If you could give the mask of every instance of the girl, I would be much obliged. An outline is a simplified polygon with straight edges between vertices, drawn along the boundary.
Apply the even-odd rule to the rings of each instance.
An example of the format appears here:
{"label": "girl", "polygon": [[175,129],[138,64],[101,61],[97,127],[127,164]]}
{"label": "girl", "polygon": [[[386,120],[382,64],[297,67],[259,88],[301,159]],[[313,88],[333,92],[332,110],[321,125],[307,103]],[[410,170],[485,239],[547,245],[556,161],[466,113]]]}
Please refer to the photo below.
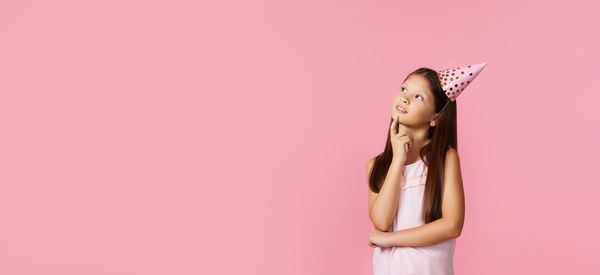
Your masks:
{"label": "girl", "polygon": [[453,274],[453,260],[456,238],[460,236],[464,221],[464,197],[457,145],[456,106],[455,99],[488,63],[484,63],[449,69],[437,72],[428,68],[421,68],[407,75],[393,103],[393,113],[384,151],[367,162],[367,178],[369,190],[369,216],[374,226],[369,237],[369,246],[374,247],[373,262],[373,275],[401,274],[438,275]]}

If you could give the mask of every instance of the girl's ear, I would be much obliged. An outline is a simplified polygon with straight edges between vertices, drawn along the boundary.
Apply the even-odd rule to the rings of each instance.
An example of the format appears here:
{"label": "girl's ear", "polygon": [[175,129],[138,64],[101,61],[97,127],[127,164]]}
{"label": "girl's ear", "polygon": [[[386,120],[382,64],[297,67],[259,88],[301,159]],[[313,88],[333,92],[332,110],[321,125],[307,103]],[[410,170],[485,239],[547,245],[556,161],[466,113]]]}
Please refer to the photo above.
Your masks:
{"label": "girl's ear", "polygon": [[439,117],[439,114],[436,114],[432,120],[431,119],[429,123],[431,127],[433,127],[437,126],[438,121]]}

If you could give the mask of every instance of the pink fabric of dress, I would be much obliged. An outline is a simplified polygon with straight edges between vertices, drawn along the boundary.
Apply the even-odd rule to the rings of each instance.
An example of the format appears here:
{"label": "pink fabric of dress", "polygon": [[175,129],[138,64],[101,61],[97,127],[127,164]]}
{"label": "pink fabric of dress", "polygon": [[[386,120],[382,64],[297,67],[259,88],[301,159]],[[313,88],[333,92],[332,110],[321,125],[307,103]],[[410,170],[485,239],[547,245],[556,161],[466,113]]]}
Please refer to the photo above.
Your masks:
{"label": "pink fabric of dress", "polygon": [[[453,275],[453,260],[456,238],[428,246],[396,246],[384,248],[378,247],[374,248],[373,261],[373,275],[407,275],[411,274],[426,275]],[[397,212],[393,223],[388,232],[398,231],[423,225],[421,218],[422,210],[422,205],[425,183],[427,172],[427,166],[420,158],[418,161],[404,166],[403,171],[403,176],[400,189]]]}

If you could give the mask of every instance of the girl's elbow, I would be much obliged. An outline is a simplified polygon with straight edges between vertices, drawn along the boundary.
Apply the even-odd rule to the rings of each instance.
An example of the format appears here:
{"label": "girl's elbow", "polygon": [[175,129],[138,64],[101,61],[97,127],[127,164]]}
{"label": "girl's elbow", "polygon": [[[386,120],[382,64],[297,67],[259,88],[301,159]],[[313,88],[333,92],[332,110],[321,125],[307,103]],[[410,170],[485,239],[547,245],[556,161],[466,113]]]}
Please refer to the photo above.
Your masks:
{"label": "girl's elbow", "polygon": [[371,214],[369,215],[370,219],[375,229],[385,232],[388,231],[392,224],[393,220],[393,219],[387,220],[389,221],[384,220],[382,216],[375,216]]}
{"label": "girl's elbow", "polygon": [[380,223],[373,223],[374,227],[378,230],[384,232],[388,231],[391,226],[391,224],[386,224],[382,222],[378,222]]}
{"label": "girl's elbow", "polygon": [[453,228],[451,231],[451,236],[452,238],[456,238],[460,237],[460,236],[462,232],[462,227],[458,226],[454,227]]}

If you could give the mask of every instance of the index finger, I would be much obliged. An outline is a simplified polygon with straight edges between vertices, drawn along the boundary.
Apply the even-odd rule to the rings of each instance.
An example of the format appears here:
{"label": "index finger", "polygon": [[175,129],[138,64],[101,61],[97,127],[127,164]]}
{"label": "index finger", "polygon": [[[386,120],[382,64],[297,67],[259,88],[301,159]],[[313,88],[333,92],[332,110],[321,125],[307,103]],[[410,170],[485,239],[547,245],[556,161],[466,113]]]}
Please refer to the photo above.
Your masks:
{"label": "index finger", "polygon": [[391,124],[391,127],[390,125],[392,135],[396,135],[397,133],[396,128],[397,118],[395,115],[394,118]]}

